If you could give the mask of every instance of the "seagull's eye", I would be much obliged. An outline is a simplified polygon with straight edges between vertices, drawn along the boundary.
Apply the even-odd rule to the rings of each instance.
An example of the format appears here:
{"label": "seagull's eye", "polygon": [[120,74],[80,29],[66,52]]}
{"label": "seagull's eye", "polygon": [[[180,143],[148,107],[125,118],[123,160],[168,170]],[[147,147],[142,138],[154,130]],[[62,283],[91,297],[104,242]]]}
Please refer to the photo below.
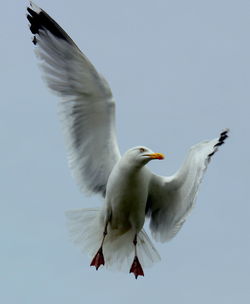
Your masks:
{"label": "seagull's eye", "polygon": [[141,148],[139,149],[140,153],[146,152],[146,150],[147,149]]}

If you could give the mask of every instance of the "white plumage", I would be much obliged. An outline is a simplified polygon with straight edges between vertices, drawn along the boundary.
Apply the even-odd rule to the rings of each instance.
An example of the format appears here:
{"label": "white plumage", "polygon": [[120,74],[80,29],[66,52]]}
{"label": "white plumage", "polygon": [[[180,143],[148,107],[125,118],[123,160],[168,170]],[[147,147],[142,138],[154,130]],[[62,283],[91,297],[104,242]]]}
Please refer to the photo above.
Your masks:
{"label": "white plumage", "polygon": [[154,240],[164,242],[174,237],[181,227],[194,204],[199,186],[210,159],[227,137],[228,130],[223,131],[217,139],[199,143],[191,148],[184,163],[177,173],[170,177],[164,177],[153,174],[145,165],[151,160],[165,158],[162,154],[156,153],[145,147],[136,147],[129,150],[121,157],[117,142],[115,127],[115,102],[108,84],[60,26],[40,8],[31,3],[29,8],[27,17],[30,23],[30,29],[34,36],[33,42],[36,46],[36,53],[40,61],[49,88],[62,97],[60,104],[68,150],[69,164],[73,174],[81,188],[87,193],[100,193],[105,200],[102,209],[88,209],[72,210],[67,213],[70,223],[70,229],[73,240],[92,256],[97,253],[90,265],[98,267],[103,264],[111,268],[128,269],[128,263],[132,264],[130,271],[134,273],[136,277],[143,274],[142,268],[158,261],[160,257],[143,228],[146,216],[150,217],[150,227]]}

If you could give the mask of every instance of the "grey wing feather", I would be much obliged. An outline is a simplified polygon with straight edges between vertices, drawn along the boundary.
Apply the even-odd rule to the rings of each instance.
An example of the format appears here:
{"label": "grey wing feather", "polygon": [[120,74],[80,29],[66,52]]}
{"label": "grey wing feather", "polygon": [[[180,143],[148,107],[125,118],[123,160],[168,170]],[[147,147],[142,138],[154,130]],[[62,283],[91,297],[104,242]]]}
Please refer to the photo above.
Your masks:
{"label": "grey wing feather", "polygon": [[113,167],[120,157],[120,154],[117,142],[115,128],[115,103],[112,96],[112,93],[107,82],[98,72],[63,29],[44,11],[31,2],[30,7],[27,8],[28,12],[27,17],[30,23],[30,29],[34,36],[33,42],[36,47],[36,54],[40,60],[45,79],[50,89],[62,97],[60,104],[64,129],[68,148],[69,164],[73,174],[81,188],[88,192],[96,192],[105,195],[107,181],[110,173]]}
{"label": "grey wing feather", "polygon": [[153,237],[158,241],[164,242],[173,238],[182,226],[193,207],[195,202],[199,186],[212,155],[217,151],[219,146],[223,144],[225,139],[228,137],[228,130],[226,130],[221,133],[219,138],[209,141],[202,142],[193,146],[190,150],[184,163],[177,173],[170,177],[165,177],[154,175],[152,175],[149,190],[147,213],[150,218],[150,227]]}

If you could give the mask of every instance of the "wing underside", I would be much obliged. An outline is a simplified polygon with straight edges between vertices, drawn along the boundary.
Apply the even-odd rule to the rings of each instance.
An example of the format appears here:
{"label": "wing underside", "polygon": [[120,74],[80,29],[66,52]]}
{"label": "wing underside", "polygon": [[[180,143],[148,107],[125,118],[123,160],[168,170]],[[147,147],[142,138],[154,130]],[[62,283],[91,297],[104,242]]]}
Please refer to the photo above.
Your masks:
{"label": "wing underside", "polygon": [[150,227],[153,237],[158,241],[164,242],[173,238],[182,226],[194,205],[199,187],[208,164],[213,154],[217,151],[219,146],[223,144],[228,135],[228,130],[222,131],[219,138],[209,141],[202,142],[192,147],[191,148],[182,166],[177,173],[170,177],[164,177],[153,175],[150,185],[147,212],[148,216],[150,216]]}
{"label": "wing underside", "polygon": [[60,107],[64,133],[65,134],[68,151],[69,164],[73,174],[81,188],[88,192],[96,192],[105,195],[107,181],[110,173],[113,167],[120,157],[120,154],[117,142],[115,128],[115,103],[113,99],[111,91],[106,81],[98,72],[65,31],[44,11],[31,2],[30,7],[27,8],[28,12],[27,17],[30,23],[30,29],[33,35],[33,42],[36,47],[36,53],[40,61],[41,67],[48,87],[55,93],[61,97]]}

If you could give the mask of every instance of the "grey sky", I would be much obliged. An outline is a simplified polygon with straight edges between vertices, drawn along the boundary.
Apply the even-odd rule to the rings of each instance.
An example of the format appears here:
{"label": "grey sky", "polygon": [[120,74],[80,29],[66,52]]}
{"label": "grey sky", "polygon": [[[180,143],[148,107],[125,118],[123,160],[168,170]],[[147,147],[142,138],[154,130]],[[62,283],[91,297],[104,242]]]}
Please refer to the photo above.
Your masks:
{"label": "grey sky", "polygon": [[152,268],[145,270],[145,277],[135,281],[132,275],[108,272],[104,269],[97,272],[88,267],[90,260],[69,242],[65,223],[64,210],[101,205],[100,197],[88,198],[78,190],[67,167],[64,144],[57,112],[56,97],[49,92],[42,80],[37,64],[25,15],[27,1],[6,1],[2,2],[1,27],[1,82],[0,123],[1,155],[1,196],[0,231],[1,243],[0,302],[8,304],[73,303],[140,303],[146,304],[155,301],[174,304],[181,303],[247,303],[250,299],[249,189],[250,155],[249,135],[250,65],[250,1],[215,0],[203,1],[198,0],[156,1],[85,0],[59,1],[40,0],[35,2],[44,9],[63,27],[109,82],[117,102],[117,133],[122,152],[135,145],[142,144],[167,155],[165,161],[149,164],[153,171],[163,175],[170,175],[180,166],[189,147],[201,140],[215,138],[224,127],[231,128],[230,137],[211,162],[200,189],[195,209],[175,239],[163,245],[155,243],[163,260]]}

